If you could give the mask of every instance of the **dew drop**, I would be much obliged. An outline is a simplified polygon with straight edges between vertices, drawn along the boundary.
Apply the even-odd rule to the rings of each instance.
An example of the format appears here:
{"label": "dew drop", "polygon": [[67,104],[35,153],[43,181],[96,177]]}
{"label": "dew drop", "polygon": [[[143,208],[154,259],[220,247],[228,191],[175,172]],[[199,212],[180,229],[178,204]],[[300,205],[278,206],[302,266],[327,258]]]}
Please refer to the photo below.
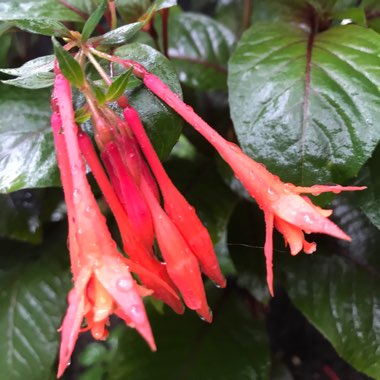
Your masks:
{"label": "dew drop", "polygon": [[132,288],[133,284],[131,280],[125,277],[122,277],[117,280],[116,285],[119,290],[123,292],[127,292],[128,291]]}
{"label": "dew drop", "polygon": [[74,204],[78,204],[81,200],[81,194],[80,190],[76,188],[75,190],[74,188],[73,195],[73,202]]}
{"label": "dew drop", "polygon": [[91,206],[87,206],[85,210],[87,216],[91,218],[95,217],[96,213],[95,209]]}
{"label": "dew drop", "polygon": [[137,305],[135,305],[131,307],[130,312],[132,316],[133,320],[134,321],[138,323],[139,322],[143,322],[144,320],[144,314],[142,311],[141,307]]}
{"label": "dew drop", "polygon": [[303,217],[305,222],[309,224],[313,224],[313,220],[311,218],[309,214],[304,214],[304,215]]}
{"label": "dew drop", "polygon": [[271,201],[274,201],[278,199],[279,197],[277,193],[273,188],[269,187],[268,187],[267,191],[268,197]]}

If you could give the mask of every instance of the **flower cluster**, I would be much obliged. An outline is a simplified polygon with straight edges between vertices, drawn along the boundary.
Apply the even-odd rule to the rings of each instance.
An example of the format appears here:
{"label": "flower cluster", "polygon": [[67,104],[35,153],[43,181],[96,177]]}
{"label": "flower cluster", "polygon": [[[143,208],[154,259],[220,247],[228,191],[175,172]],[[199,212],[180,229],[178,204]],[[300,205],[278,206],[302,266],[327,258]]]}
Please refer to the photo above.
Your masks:
{"label": "flower cluster", "polygon": [[[52,103],[52,126],[67,208],[69,224],[69,244],[74,284],[69,296],[69,307],[61,328],[62,338],[58,377],[67,366],[80,330],[90,330],[95,339],[105,339],[110,315],[115,314],[140,333],[154,351],[155,344],[142,300],[143,296],[150,295],[164,302],[180,315],[184,311],[183,302],[189,308],[196,311],[202,319],[211,322],[212,315],[208,306],[202,279],[202,272],[220,287],[225,287],[226,281],[220,270],[209,233],[199,219],[195,211],[174,185],[166,173],[146,133],[136,110],[131,107],[124,96],[119,102],[124,114],[122,118],[105,104],[99,104],[88,88],[84,92],[90,110],[95,139],[100,155],[100,160],[89,136],[76,126],[69,83],[57,68]],[[282,182],[262,165],[245,155],[238,146],[224,139],[204,121],[160,80],[137,63],[97,52],[103,57],[133,69],[133,73],[154,93],[178,113],[214,146],[264,212],[266,227],[265,252],[269,292],[273,295],[272,236],[274,227],[282,234],[293,256],[300,252],[313,253],[317,244],[306,240],[304,234],[322,233],[346,240],[351,240],[341,229],[328,219],[332,212],[313,205],[309,199],[301,194],[360,190],[364,187],[322,186],[300,187]],[[117,222],[126,256],[118,251],[86,179],[85,162],[89,166]],[[130,275],[131,270],[138,276],[139,283]],[[85,318],[85,327],[81,326]],[[158,243],[159,251],[154,246]]]}

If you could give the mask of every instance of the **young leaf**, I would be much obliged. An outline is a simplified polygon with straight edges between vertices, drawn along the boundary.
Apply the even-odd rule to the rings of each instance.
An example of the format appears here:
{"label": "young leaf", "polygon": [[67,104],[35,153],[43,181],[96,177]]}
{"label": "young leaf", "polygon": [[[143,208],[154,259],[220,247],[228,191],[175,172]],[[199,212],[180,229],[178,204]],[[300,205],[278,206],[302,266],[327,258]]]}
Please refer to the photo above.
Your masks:
{"label": "young leaf", "polygon": [[105,103],[106,99],[105,93],[103,91],[100,87],[94,85],[93,84],[92,89],[95,95],[97,102],[102,105]]}
{"label": "young leaf", "polygon": [[111,85],[108,89],[105,96],[107,102],[111,102],[115,101],[122,96],[128,84],[129,78],[133,70],[133,67],[129,69],[124,73],[115,79]]}
{"label": "young leaf", "polygon": [[98,7],[91,15],[86,22],[83,28],[82,33],[82,41],[86,41],[91,35],[95,29],[99,22],[103,16],[107,6],[107,0],[102,0]]}
{"label": "young leaf", "polygon": [[60,68],[64,76],[74,85],[79,88],[83,86],[84,82],[84,75],[81,67],[79,63],[72,57],[70,53],[66,51],[54,37],[52,37],[54,49],[55,54],[58,60]]}

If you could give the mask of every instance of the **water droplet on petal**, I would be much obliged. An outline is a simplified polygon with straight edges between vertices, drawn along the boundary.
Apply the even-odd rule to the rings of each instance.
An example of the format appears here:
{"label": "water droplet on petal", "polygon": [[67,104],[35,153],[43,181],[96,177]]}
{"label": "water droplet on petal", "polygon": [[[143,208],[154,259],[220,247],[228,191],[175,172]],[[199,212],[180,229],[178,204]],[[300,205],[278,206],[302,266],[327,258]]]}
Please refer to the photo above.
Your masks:
{"label": "water droplet on petal", "polygon": [[123,292],[126,292],[130,290],[133,286],[132,280],[128,278],[124,277],[122,277],[117,280],[116,285],[119,290]]}
{"label": "water droplet on petal", "polygon": [[313,224],[313,221],[309,214],[304,214],[304,215],[303,217],[305,222],[309,224]]}
{"label": "water droplet on petal", "polygon": [[74,188],[73,195],[73,202],[74,204],[78,204],[81,200],[81,194],[80,190],[76,188],[75,190]]}
{"label": "water droplet on petal", "polygon": [[95,217],[96,213],[96,210],[91,206],[87,206],[85,210],[87,216],[91,218]]}
{"label": "water droplet on petal", "polygon": [[142,322],[145,320],[145,316],[143,311],[142,310],[140,306],[136,305],[135,305],[131,307],[130,312],[132,316],[134,322]]}
{"label": "water droplet on petal", "polygon": [[272,201],[274,201],[278,199],[279,197],[278,193],[272,188],[270,187],[269,186],[267,190],[268,198]]}

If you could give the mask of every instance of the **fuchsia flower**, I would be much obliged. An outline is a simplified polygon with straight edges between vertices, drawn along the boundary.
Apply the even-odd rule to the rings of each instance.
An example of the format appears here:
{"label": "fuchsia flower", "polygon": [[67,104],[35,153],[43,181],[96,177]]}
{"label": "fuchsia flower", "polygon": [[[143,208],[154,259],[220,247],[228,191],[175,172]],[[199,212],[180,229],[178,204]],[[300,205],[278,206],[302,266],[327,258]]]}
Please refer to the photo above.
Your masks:
{"label": "fuchsia flower", "polygon": [[316,248],[315,243],[309,243],[304,238],[304,233],[324,233],[345,240],[351,240],[342,230],[327,218],[332,212],[313,205],[309,199],[300,195],[304,193],[319,194],[323,192],[334,192],[363,190],[365,187],[348,186],[350,187],[317,185],[310,187],[300,187],[284,183],[277,177],[270,173],[264,166],[245,155],[238,146],[225,140],[203,120],[157,77],[139,68],[138,75],[143,78],[145,85],[154,93],[178,113],[204,137],[211,143],[226,162],[230,165],[236,176],[242,183],[264,212],[266,227],[266,240],[264,251],[266,257],[267,275],[267,281],[270,292],[273,296],[273,277],[272,260],[273,252],[272,235],[274,226],[283,234],[285,241],[290,247],[293,256],[303,249],[307,253],[312,253]]}
{"label": "fuchsia flower", "polygon": [[152,292],[136,284],[129,271],[128,261],[119,254],[108,230],[105,219],[101,213],[87,181],[85,168],[81,155],[77,138],[77,127],[74,121],[70,85],[58,70],[55,78],[53,105],[52,126],[68,212],[69,224],[69,244],[72,267],[74,286],[69,295],[69,306],[61,327],[62,340],[61,340],[58,378],[62,375],[68,364],[84,318],[90,331],[95,339],[104,339],[107,335],[106,327],[110,315],[114,313],[121,317],[130,326],[135,328],[146,340],[152,349],[156,349],[154,340],[141,297]]}
{"label": "fuchsia flower", "polygon": [[[134,234],[153,258],[153,243],[156,238],[165,262],[165,266],[169,280],[165,279],[172,288],[178,289],[186,305],[191,309],[196,310],[203,319],[211,322],[212,317],[207,302],[198,261],[200,262],[203,272],[208,275],[220,286],[225,286],[225,280],[220,270],[209,234],[196,215],[194,210],[186,201],[172,183],[163,168],[147,136],[136,111],[127,105],[124,111],[126,121],[122,120],[105,108],[94,110],[93,119],[97,143],[101,150],[101,155],[120,202],[131,223]],[[158,188],[142,156],[138,144],[142,148],[155,176],[165,201],[165,211],[161,208]],[[144,266],[144,259],[138,263]],[[175,311],[183,312],[177,308],[173,307]],[[106,190],[102,189],[105,195],[107,200]],[[112,128],[113,134],[109,135]],[[130,250],[126,247],[128,254]]]}

